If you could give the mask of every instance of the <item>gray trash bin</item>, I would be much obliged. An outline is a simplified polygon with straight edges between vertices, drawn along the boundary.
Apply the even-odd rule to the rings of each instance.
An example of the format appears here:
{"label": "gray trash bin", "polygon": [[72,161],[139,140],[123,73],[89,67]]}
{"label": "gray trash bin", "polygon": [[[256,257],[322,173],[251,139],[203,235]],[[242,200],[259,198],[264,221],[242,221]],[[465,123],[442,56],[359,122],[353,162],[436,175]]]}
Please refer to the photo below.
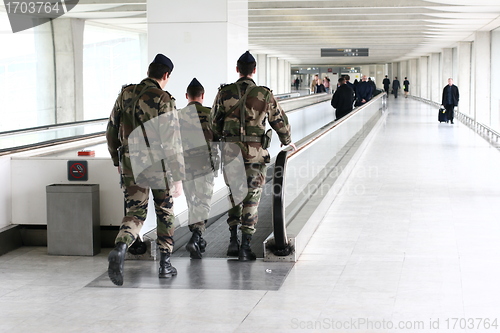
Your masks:
{"label": "gray trash bin", "polygon": [[99,197],[99,184],[53,184],[46,186],[47,216],[47,237],[48,253],[56,255],[75,255],[92,256],[100,253],[100,220]]}

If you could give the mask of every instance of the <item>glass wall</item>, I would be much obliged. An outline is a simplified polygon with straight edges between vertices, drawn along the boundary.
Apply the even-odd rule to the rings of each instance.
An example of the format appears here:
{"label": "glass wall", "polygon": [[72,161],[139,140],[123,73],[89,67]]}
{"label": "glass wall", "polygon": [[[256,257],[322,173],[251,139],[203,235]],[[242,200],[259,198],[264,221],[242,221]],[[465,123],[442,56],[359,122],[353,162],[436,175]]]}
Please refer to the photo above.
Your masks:
{"label": "glass wall", "polygon": [[139,83],[147,74],[142,72],[141,55],[140,34],[126,31],[115,30],[91,25],[87,23],[85,27],[84,38],[83,70],[84,76],[84,120],[103,118],[108,117],[118,94],[123,84]]}
{"label": "glass wall", "polygon": [[49,124],[54,123],[54,83],[51,28],[50,23],[20,32],[12,33],[9,20],[5,12],[0,11],[0,43],[3,47],[0,53],[0,99],[2,103],[0,110],[0,132]]}

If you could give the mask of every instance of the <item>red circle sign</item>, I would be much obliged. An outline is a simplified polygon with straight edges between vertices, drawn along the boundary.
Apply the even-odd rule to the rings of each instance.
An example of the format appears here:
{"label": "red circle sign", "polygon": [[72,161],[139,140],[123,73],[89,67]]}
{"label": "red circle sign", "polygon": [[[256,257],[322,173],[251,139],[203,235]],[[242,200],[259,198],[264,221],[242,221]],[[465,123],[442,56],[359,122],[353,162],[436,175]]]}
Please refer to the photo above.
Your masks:
{"label": "red circle sign", "polygon": [[80,163],[75,163],[70,166],[70,171],[73,177],[78,179],[81,178],[85,177],[86,173],[86,169],[84,165]]}

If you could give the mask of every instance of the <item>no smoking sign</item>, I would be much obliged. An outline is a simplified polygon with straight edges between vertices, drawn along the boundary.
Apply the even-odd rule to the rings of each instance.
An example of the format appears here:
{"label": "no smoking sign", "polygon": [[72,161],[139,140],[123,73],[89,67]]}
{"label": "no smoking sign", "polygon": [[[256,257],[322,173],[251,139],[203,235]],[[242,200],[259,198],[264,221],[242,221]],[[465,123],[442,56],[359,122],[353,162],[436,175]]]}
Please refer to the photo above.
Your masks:
{"label": "no smoking sign", "polygon": [[78,161],[68,161],[67,165],[68,173],[68,180],[71,181],[87,181],[88,179],[88,166],[87,161],[84,161],[80,160]]}

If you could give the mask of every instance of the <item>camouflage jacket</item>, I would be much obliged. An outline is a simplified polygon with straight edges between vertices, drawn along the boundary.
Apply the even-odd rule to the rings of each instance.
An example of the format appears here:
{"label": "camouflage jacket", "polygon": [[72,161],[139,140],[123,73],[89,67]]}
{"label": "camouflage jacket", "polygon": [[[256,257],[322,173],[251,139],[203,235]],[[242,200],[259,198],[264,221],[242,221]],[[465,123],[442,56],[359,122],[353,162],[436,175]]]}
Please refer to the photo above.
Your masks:
{"label": "camouflage jacket", "polygon": [[191,102],[184,108],[179,110],[179,118],[185,165],[186,173],[186,180],[190,180],[196,176],[205,174],[212,172],[218,168],[219,161],[218,156],[217,138],[213,133],[209,125],[210,108],[204,106],[198,102]]}
{"label": "camouflage jacket", "polygon": [[[109,152],[115,166],[121,165],[122,179],[126,186],[135,181],[140,170],[145,170],[158,161],[163,165],[160,169],[162,176],[174,181],[183,180],[185,172],[178,117],[174,98],[167,92],[163,91],[157,81],[150,78],[146,78],[136,85],[130,85],[123,88],[115,103],[109,119],[106,134]],[[132,110],[134,100],[142,91],[142,94],[135,104],[135,110]],[[141,167],[135,168],[139,163]],[[159,177],[156,173],[153,177]]]}
{"label": "camouflage jacket", "polygon": [[[214,102],[212,109],[210,122],[214,133],[222,138],[240,135],[240,111],[238,106],[230,113],[231,108],[239,103],[239,101],[248,89],[251,89],[247,97],[245,107],[245,132],[247,136],[254,136],[261,137],[265,134],[266,124],[266,118],[272,128],[276,131],[281,142],[285,145],[291,143],[291,132],[287,117],[282,109],[274,97],[270,89],[263,86],[257,86],[251,78],[243,77],[234,83],[228,85],[222,86],[219,90]],[[257,142],[241,142],[234,142],[241,150],[244,163],[270,163],[270,157],[267,149],[263,149],[261,143]]]}

